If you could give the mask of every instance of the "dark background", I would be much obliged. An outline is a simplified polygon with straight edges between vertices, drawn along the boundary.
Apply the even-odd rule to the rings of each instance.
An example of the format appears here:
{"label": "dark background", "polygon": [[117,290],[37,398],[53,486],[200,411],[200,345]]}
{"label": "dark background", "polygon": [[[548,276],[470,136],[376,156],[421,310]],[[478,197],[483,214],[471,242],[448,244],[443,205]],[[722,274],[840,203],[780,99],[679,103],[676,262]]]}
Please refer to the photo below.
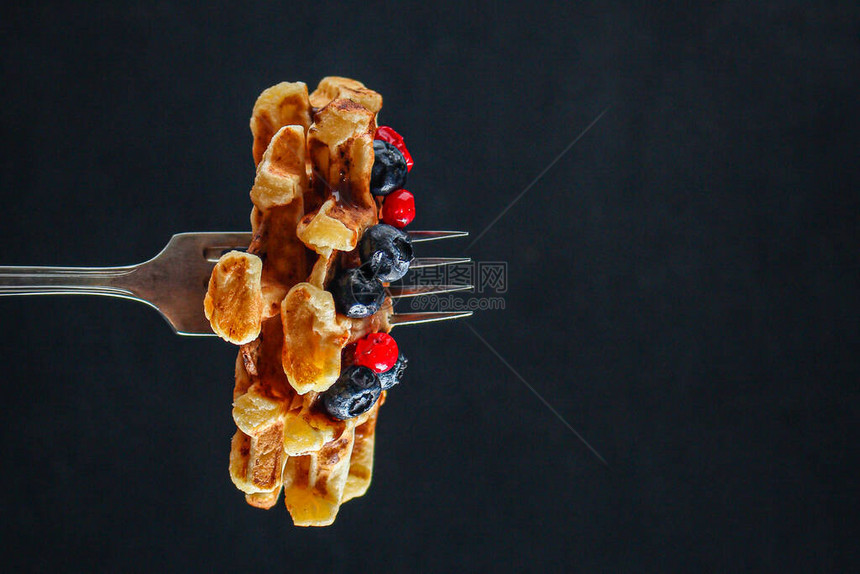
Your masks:
{"label": "dark background", "polygon": [[[234,347],[215,339],[175,337],[155,311],[129,301],[95,298],[4,298],[0,303],[3,387],[0,516],[4,569],[18,571],[562,571],[836,571],[857,568],[858,310],[858,80],[860,72],[860,22],[856,3],[752,2],[689,3],[387,3],[49,3],[3,8],[0,29],[3,219],[0,264],[113,265],[147,260],[177,231],[247,229],[252,168],[248,117],[257,93],[280,80],[304,80],[313,88],[324,74],[359,78],[386,98],[380,120],[403,133],[417,164],[409,179],[420,210],[413,228],[482,230],[608,105],[607,113],[467,254],[510,264],[505,310],[478,312],[469,322],[609,463],[605,467],[464,324],[456,322],[394,332],[411,360],[407,381],[392,392],[379,421],[374,481],[367,496],[344,505],[334,527],[295,529],[281,503],[268,512],[248,507],[227,474]],[[423,254],[457,255],[469,241],[425,247]]]}

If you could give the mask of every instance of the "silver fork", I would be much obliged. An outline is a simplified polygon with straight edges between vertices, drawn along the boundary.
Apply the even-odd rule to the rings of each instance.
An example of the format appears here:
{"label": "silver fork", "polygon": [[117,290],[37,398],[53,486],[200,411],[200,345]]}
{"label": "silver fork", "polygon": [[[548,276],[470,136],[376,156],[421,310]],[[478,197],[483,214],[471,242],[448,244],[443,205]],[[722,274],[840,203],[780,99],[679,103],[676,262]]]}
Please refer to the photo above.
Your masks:
{"label": "silver fork", "polygon": [[[0,296],[17,295],[57,295],[66,294],[111,296],[139,301],[157,309],[178,335],[199,336],[215,336],[203,312],[203,301],[214,264],[224,252],[234,249],[246,250],[251,240],[251,232],[197,232],[175,234],[159,254],[147,261],[139,264],[119,267],[0,267]],[[421,285],[417,286],[393,286],[388,289],[393,299],[444,293],[471,289],[472,285]],[[406,325],[470,316],[472,311],[456,312],[429,312],[391,315],[390,322],[394,325]],[[450,231],[409,231],[412,242],[418,242],[467,236],[468,232]],[[470,258],[416,258],[409,267],[416,268],[468,263]]]}

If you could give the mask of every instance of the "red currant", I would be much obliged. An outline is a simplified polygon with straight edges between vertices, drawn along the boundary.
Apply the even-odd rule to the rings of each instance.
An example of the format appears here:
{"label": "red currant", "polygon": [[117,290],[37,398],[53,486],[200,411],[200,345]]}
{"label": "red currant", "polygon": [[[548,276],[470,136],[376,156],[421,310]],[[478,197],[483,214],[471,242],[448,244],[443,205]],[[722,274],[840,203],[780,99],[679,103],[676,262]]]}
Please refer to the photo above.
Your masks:
{"label": "red currant", "polygon": [[399,354],[397,343],[391,336],[383,332],[371,333],[360,339],[356,343],[354,355],[354,364],[367,367],[378,373],[386,372],[392,368],[397,361]]}
{"label": "red currant", "polygon": [[406,161],[407,171],[411,171],[413,164],[413,160],[404,143],[402,136],[389,126],[381,126],[377,128],[374,139],[385,141],[395,146],[401,153]]}
{"label": "red currant", "polygon": [[409,224],[415,217],[415,211],[414,196],[404,188],[391,193],[385,197],[382,208],[382,218],[383,222],[398,228],[402,228]]}

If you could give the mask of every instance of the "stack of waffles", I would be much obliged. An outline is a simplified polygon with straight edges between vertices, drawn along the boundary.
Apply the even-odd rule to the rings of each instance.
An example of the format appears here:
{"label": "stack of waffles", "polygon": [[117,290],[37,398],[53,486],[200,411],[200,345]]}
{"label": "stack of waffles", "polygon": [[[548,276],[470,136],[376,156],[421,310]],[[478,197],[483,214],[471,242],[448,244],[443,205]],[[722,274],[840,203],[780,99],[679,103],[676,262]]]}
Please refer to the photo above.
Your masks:
{"label": "stack of waffles", "polygon": [[238,430],[232,440],[229,470],[234,484],[245,493],[247,503],[260,508],[272,508],[283,490],[284,502],[297,526],[322,526],[332,524],[342,503],[365,493],[371,480],[376,422],[385,391],[371,409],[354,419],[336,420],[322,410],[320,395],[340,377],[342,348],[369,333],[390,330],[391,299],[373,316],[353,320],[336,312],[332,294],[325,289],[339,269],[358,266],[357,243],[365,229],[377,224],[380,202],[370,192],[376,117],[382,105],[382,97],[355,80],[327,76],[310,95],[304,82],[282,83],[265,90],[256,101],[251,121],[256,177],[250,194],[253,205],[251,216],[252,240],[247,252],[232,251],[223,255],[213,270],[205,300],[205,313],[217,335],[240,346],[236,364],[232,414]]}

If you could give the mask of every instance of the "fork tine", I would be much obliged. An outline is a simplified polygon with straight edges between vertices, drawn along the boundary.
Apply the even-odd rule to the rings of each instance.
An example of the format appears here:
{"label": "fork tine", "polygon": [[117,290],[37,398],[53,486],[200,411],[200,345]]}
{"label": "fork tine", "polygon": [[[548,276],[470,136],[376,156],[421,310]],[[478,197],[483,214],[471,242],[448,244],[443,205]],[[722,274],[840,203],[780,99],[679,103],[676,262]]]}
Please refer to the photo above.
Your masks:
{"label": "fork tine", "polygon": [[453,319],[464,318],[472,315],[473,311],[461,311],[457,312],[428,312],[401,314],[394,314],[389,317],[389,322],[392,326],[411,325]]}
{"label": "fork tine", "polygon": [[[193,235],[202,236],[209,236],[209,245],[204,248],[203,253],[205,259],[210,262],[216,262],[226,252],[233,249],[240,250],[246,249],[251,240],[251,234],[244,232],[235,232],[219,233],[214,232],[210,233],[198,233]],[[462,258],[430,257],[426,258],[416,258],[408,266],[413,269],[468,263],[472,260],[468,257]],[[417,234],[417,242],[454,237],[466,236],[469,232],[449,231],[416,231],[409,234]],[[193,234],[177,234],[181,235],[191,235]]]}
{"label": "fork tine", "polygon": [[392,286],[388,287],[388,291],[392,299],[398,299],[433,294],[439,294],[473,289],[473,285],[463,284],[461,285],[426,285]]}
{"label": "fork tine", "polygon": [[468,263],[472,260],[468,257],[462,258],[455,258],[431,257],[429,258],[415,258],[409,265],[409,269],[414,269],[450,265]]}
{"label": "fork tine", "polygon": [[209,262],[213,263],[217,262],[222,255],[227,252],[233,250],[245,251],[251,242],[252,236],[251,232],[193,232],[189,233],[178,233],[174,237],[180,239],[193,237],[201,246],[203,250],[203,257]]}
{"label": "fork tine", "polygon": [[[194,235],[203,236],[210,236],[211,245],[204,250],[204,257],[211,262],[216,262],[224,252],[234,249],[243,250],[249,245],[252,239],[252,234],[248,232],[199,232]],[[468,236],[470,232],[462,231],[432,230],[408,231],[409,236],[413,243]]]}
{"label": "fork tine", "polygon": [[413,243],[458,237],[464,237],[469,235],[469,232],[463,231],[409,231],[408,234]]}

